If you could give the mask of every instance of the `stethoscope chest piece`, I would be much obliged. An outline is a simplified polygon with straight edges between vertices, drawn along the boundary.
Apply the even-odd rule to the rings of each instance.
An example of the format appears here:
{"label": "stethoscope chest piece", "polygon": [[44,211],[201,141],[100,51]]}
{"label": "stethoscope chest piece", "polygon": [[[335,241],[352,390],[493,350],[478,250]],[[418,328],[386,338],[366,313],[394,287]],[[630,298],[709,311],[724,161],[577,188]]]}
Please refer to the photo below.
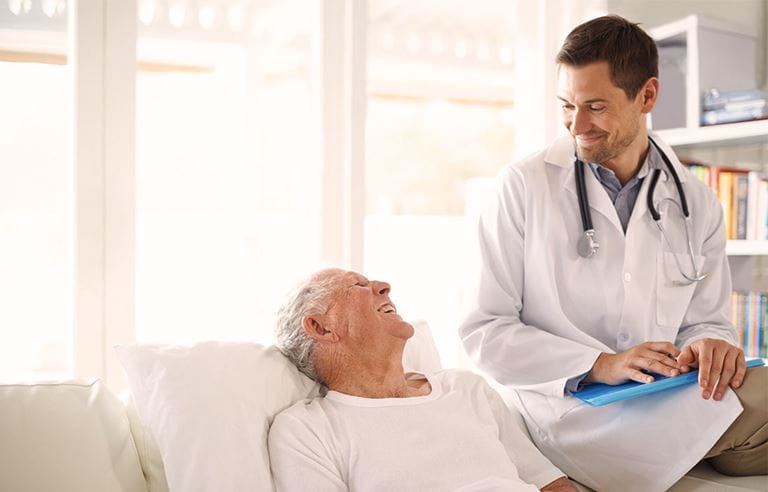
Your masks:
{"label": "stethoscope chest piece", "polygon": [[579,238],[577,245],[577,250],[580,257],[586,258],[590,258],[596,253],[599,248],[599,243],[594,239],[595,230],[587,230],[582,233],[584,234]]}

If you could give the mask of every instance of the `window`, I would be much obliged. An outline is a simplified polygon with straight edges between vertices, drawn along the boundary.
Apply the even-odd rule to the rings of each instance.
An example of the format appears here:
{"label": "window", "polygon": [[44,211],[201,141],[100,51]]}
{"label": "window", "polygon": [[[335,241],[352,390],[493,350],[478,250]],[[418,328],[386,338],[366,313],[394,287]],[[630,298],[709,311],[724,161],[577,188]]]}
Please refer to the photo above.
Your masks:
{"label": "window", "polygon": [[263,6],[233,2],[219,2],[214,10],[188,3],[175,3],[166,15],[144,13],[138,41],[139,70],[137,74],[137,165],[136,336],[142,342],[186,343],[205,339],[254,340],[271,343],[273,316],[289,288],[317,265],[319,255],[320,163],[313,156],[313,123],[309,69],[310,50],[309,19],[294,8],[290,17],[290,4]]}
{"label": "window", "polygon": [[33,5],[29,2],[9,2],[0,6],[0,153],[0,310],[0,375],[15,378],[38,377],[67,377],[72,371],[71,353],[73,321],[73,245],[74,211],[73,171],[70,146],[72,101],[69,69],[66,64],[66,2],[48,2]]}
{"label": "window", "polygon": [[364,271],[371,277],[391,282],[392,298],[406,319],[425,319],[430,325],[445,367],[462,366],[463,353],[457,331],[464,315],[464,288],[472,272],[467,271],[467,257],[473,252],[476,235],[473,210],[480,204],[487,182],[510,160],[515,142],[512,88],[514,84],[509,29],[514,14],[512,1],[504,5],[491,2],[496,14],[471,16],[459,5],[441,4],[422,9],[403,4],[394,9],[379,9],[372,3],[369,54],[369,89],[366,146],[366,201]]}

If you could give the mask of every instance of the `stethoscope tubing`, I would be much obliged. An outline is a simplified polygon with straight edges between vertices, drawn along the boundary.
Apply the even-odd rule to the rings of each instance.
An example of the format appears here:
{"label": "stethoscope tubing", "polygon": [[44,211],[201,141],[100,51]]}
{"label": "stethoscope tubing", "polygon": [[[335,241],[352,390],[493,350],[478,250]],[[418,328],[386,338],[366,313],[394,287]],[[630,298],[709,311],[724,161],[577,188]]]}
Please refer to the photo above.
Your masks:
{"label": "stethoscope tubing", "polygon": [[[575,162],[576,186],[583,231],[586,232],[594,229],[591,218],[584,171],[585,164],[576,156]],[[671,162],[665,153],[650,136],[649,138],[650,143],[658,150],[674,181],[678,192],[684,217],[688,219],[690,216],[686,197],[679,177]],[[648,207],[654,221],[659,222],[661,217],[653,202],[656,187],[661,174],[661,170],[655,169],[651,177],[650,185],[646,195]]]}
{"label": "stethoscope tubing", "polygon": [[[592,223],[584,173],[584,164],[577,156],[574,161],[577,195],[583,230],[583,235],[579,240],[577,248],[579,255],[585,258],[591,258],[599,248],[599,244],[595,239],[595,232]],[[679,206],[684,217],[684,224],[688,249],[693,269],[694,275],[690,276],[684,272],[676,256],[675,261],[680,272],[689,283],[675,281],[675,285],[685,285],[703,280],[708,274],[699,271],[695,263],[689,228],[690,214],[685,193],[678,175],[671,162],[665,153],[650,136],[649,141],[657,149],[674,180],[680,200]],[[661,173],[661,169],[654,169],[646,196],[649,211],[667,244],[671,248],[661,221],[661,215],[654,204],[653,199]]]}

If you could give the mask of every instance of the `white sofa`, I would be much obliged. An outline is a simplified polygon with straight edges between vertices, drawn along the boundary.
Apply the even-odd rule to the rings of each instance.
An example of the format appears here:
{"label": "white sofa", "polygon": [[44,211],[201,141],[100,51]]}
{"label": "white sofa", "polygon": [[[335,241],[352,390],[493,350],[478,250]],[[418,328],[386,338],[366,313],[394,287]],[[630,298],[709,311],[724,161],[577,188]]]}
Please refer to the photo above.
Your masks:
{"label": "white sofa", "polygon": [[[168,487],[160,452],[148,429],[140,422],[130,394],[126,393],[120,398],[112,394],[99,379],[0,384],[0,491],[121,492],[168,492]],[[749,477],[733,478],[720,475],[704,464],[700,464],[670,490],[677,492],[698,492],[768,490],[768,477]],[[416,339],[427,340],[431,346],[417,353],[413,348],[406,355],[406,365],[415,369],[440,364],[428,330],[425,326]],[[525,426],[518,413],[520,425]]]}

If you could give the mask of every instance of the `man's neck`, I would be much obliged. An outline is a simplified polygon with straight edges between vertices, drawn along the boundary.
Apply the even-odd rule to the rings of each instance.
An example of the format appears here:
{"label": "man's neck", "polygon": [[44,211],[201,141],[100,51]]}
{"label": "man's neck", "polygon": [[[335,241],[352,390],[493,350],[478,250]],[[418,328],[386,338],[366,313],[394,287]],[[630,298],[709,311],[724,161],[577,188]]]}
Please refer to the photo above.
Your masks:
{"label": "man's neck", "polygon": [[614,173],[623,187],[632,177],[636,175],[642,166],[646,158],[649,151],[649,143],[646,131],[640,131],[638,136],[624,152],[613,159],[600,164],[614,172]]}
{"label": "man's neck", "polygon": [[402,364],[402,350],[384,359],[362,360],[358,358],[344,357],[337,358],[330,366],[336,368],[325,376],[325,382],[329,389],[335,391],[349,395],[367,398],[399,398],[419,396],[430,393],[421,382],[416,384],[407,380]]}

